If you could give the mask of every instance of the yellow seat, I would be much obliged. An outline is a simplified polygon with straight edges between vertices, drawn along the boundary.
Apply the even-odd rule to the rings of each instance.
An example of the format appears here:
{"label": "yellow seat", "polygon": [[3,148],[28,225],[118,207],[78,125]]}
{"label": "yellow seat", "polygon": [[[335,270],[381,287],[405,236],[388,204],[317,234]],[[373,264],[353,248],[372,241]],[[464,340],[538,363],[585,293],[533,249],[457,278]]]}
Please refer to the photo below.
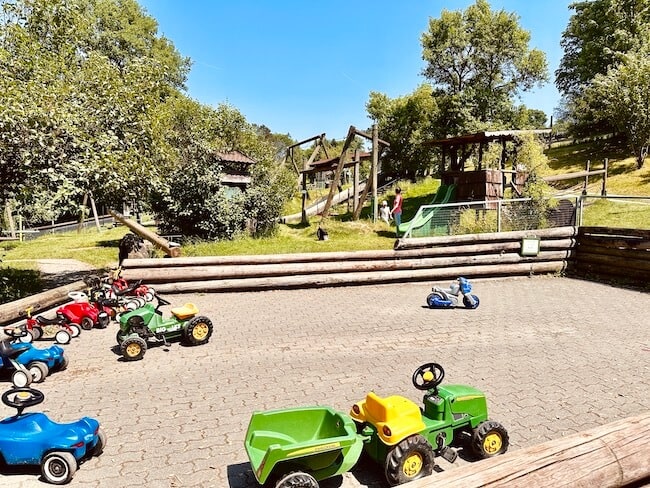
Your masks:
{"label": "yellow seat", "polygon": [[185,320],[192,317],[192,316],[197,315],[199,311],[197,307],[192,303],[187,303],[180,307],[172,308],[171,312],[174,316],[180,320]]}
{"label": "yellow seat", "polygon": [[[364,420],[374,425],[382,441],[388,445],[393,445],[410,435],[417,433],[425,429],[425,425],[423,421],[420,408],[412,401],[404,397],[396,395],[383,398],[378,396],[373,392],[369,392],[365,400],[362,404]],[[388,431],[383,428],[388,426]]]}

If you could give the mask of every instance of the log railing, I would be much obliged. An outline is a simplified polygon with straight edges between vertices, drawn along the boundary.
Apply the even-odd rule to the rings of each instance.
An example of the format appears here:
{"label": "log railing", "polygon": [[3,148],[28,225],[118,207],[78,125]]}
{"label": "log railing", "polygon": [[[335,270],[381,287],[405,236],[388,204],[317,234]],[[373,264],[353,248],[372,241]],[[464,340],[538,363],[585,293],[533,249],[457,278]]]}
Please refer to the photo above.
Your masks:
{"label": "log railing", "polygon": [[579,277],[646,286],[650,283],[650,230],[632,229],[622,229],[599,227],[580,227],[577,238],[575,266],[575,274]]}
{"label": "log railing", "polygon": [[[405,240],[397,242],[395,250],[245,256],[181,257],[174,259],[128,259],[123,262],[122,276],[129,280],[140,279],[164,293],[177,292],[220,291],[330,286],[413,281],[428,281],[459,276],[481,277],[557,273],[564,271],[571,263],[576,227],[563,227],[544,230]],[[540,252],[533,256],[521,256],[522,238],[532,236],[540,239]]]}

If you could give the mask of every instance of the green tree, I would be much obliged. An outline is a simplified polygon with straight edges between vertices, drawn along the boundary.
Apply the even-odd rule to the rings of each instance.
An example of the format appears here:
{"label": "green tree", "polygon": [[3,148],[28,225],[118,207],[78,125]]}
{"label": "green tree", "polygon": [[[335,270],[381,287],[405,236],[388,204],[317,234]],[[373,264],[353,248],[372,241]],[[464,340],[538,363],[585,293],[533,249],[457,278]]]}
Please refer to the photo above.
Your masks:
{"label": "green tree", "polygon": [[380,137],[391,144],[386,156],[382,158],[383,172],[391,176],[414,177],[436,169],[433,164],[434,149],[422,143],[435,137],[433,131],[438,117],[438,108],[431,87],[427,85],[421,85],[412,94],[392,99],[381,93],[371,92],[369,100],[366,105],[369,116],[377,123]]}
{"label": "green tree", "polygon": [[631,149],[636,158],[638,169],[642,168],[650,141],[650,57],[648,52],[626,54],[621,63],[609,69],[606,75],[597,74],[586,92],[585,98],[595,117],[601,120],[606,120],[613,124],[619,132],[625,134]]}
{"label": "green tree", "polygon": [[578,96],[587,84],[598,74],[606,74],[609,67],[618,62],[620,56],[628,51],[640,48],[646,37],[647,27],[650,22],[650,7],[647,0],[591,0],[574,2],[568,7],[574,11],[562,36],[561,45],[564,51],[563,57],[555,73],[556,85],[564,96]]}
{"label": "green tree", "polygon": [[512,125],[514,112],[513,99],[518,93],[529,90],[547,80],[547,64],[545,54],[539,50],[529,48],[530,34],[520,27],[517,14],[502,11],[492,11],[487,0],[478,0],[464,11],[443,10],[440,19],[430,19],[428,29],[422,36],[423,58],[427,64],[423,73],[447,98],[444,111],[456,114],[457,124],[471,129],[485,123],[493,127]]}
{"label": "green tree", "polygon": [[129,194],[145,194],[156,171],[153,159],[151,115],[153,109],[182,86],[190,63],[179,55],[170,43],[156,33],[155,21],[144,14],[135,0],[16,0],[3,3],[0,21],[0,91],[4,96],[0,112],[0,199],[15,198],[27,208],[64,211],[78,208],[83,194],[92,192],[98,200],[107,203],[117,202]]}

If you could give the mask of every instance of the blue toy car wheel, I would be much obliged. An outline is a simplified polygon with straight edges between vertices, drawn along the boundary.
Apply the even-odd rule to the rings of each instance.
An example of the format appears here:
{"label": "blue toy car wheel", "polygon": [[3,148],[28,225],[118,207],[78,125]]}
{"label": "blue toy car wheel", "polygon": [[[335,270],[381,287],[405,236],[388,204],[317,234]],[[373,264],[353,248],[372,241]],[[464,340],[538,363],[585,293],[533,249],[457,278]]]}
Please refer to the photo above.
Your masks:
{"label": "blue toy car wheel", "polygon": [[60,485],[68,483],[74,475],[77,469],[77,460],[70,452],[53,452],[47,455],[46,455],[41,464],[41,471],[44,479],[51,484]]}
{"label": "blue toy car wheel", "polygon": [[427,299],[427,303],[430,308],[449,308],[452,304],[451,300],[446,299],[440,292],[435,292],[428,295]]}
{"label": "blue toy car wheel", "polygon": [[471,297],[474,303],[472,303],[472,302],[468,296],[463,296],[463,303],[466,308],[475,309],[478,307],[480,302],[478,297],[475,295],[471,295]]}

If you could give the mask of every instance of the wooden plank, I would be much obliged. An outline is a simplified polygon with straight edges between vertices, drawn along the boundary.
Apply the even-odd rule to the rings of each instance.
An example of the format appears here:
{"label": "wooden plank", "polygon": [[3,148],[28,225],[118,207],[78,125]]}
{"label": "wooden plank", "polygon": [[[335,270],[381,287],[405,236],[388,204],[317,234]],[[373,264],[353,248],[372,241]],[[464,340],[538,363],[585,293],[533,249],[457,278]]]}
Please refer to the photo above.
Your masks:
{"label": "wooden plank", "polygon": [[646,250],[650,249],[650,240],[644,239],[640,237],[630,237],[593,235],[587,235],[583,236],[580,236],[579,241],[580,246],[586,245],[597,246],[605,248],[624,248],[640,250]]}
{"label": "wooden plank", "polygon": [[577,251],[576,256],[577,263],[582,263],[601,264],[605,266],[620,268],[628,273],[631,272],[635,272],[650,271],[650,260],[646,259],[640,259],[624,258],[616,256],[611,256],[603,254],[595,254]]}
{"label": "wooden plank", "polygon": [[504,265],[464,266],[430,269],[388,271],[380,272],[346,273],[336,273],[321,275],[307,275],[198,281],[167,283],[156,285],[156,290],[162,293],[212,292],[222,292],[273,289],[314,288],[329,286],[339,286],[362,285],[381,283],[429,281],[451,278],[459,276],[483,277],[529,275],[536,274],[559,273],[566,269],[566,264],[563,260],[554,262],[536,262]]}
{"label": "wooden plank", "polygon": [[628,237],[637,237],[645,239],[650,239],[650,230],[644,229],[617,228],[603,227],[596,227],[593,226],[589,227],[579,227],[579,236],[595,235],[616,236],[627,238]]}
{"label": "wooden plank", "polygon": [[650,260],[650,248],[644,249],[624,248],[616,246],[597,245],[587,244],[583,242],[576,249],[577,253],[594,254],[599,254],[619,257],[633,259]]}
{"label": "wooden plank", "polygon": [[407,488],[476,488],[481,487],[530,488],[585,487],[611,488],[627,486],[642,482],[650,478],[650,411],[639,415],[594,428],[499,456],[453,469],[402,485]]}

